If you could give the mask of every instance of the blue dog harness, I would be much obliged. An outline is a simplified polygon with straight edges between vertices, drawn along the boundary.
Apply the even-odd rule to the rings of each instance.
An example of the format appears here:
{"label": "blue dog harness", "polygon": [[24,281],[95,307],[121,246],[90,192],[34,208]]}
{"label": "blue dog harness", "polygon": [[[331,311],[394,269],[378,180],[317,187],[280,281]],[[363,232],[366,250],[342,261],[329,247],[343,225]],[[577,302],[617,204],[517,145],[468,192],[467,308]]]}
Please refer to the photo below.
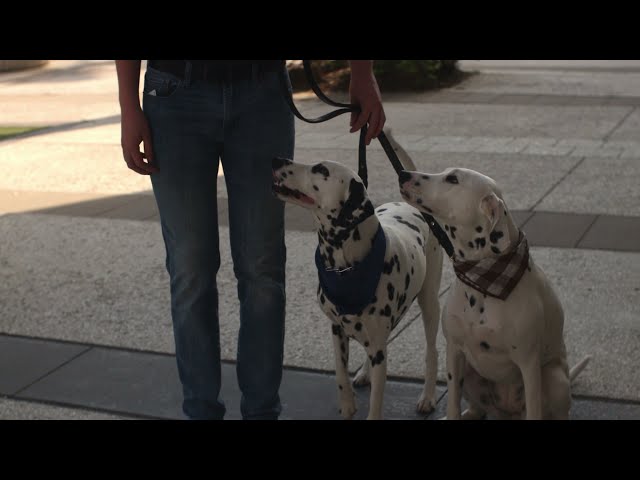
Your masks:
{"label": "blue dog harness", "polygon": [[323,265],[319,246],[316,250],[315,258],[321,290],[329,301],[334,304],[339,315],[354,315],[362,312],[365,307],[372,303],[383,270],[386,250],[386,239],[381,224],[375,235],[371,251],[362,261],[344,270],[328,269]]}

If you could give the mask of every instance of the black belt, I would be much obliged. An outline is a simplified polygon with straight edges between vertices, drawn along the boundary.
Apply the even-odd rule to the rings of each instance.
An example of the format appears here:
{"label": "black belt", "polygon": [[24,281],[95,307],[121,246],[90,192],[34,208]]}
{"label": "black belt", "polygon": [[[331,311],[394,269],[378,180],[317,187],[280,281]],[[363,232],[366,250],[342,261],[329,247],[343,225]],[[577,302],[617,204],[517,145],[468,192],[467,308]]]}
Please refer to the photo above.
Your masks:
{"label": "black belt", "polygon": [[[274,72],[284,68],[284,61],[280,60],[240,61],[191,60],[191,70],[190,77],[191,81],[199,81],[216,82],[230,77],[236,79],[245,79],[249,78],[256,73],[259,74],[269,72]],[[187,60],[149,60],[148,66],[156,70],[171,74],[183,80],[185,79],[185,74],[187,70]]]}

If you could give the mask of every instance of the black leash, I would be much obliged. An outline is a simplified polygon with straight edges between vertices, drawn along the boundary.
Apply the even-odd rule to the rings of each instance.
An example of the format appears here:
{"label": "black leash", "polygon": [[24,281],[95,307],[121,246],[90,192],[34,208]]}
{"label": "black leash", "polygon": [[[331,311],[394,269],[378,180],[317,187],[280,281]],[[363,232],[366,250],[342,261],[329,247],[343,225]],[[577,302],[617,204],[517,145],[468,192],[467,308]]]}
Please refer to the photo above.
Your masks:
{"label": "black leash", "polygon": [[[321,90],[313,75],[310,64],[310,60],[303,60],[304,70],[308,81],[312,89],[319,99],[331,106],[338,107],[337,109],[315,118],[305,118],[296,107],[285,75],[289,75],[284,68],[282,72],[281,83],[284,90],[286,100],[295,116],[301,120],[310,123],[322,123],[343,114],[362,111],[359,106],[337,102],[326,96]],[[444,231],[431,215],[421,213],[432,232],[449,257],[453,256],[453,246]],[[366,123],[360,131],[358,154],[358,174],[368,188],[368,177],[366,159],[366,146],[365,139],[367,131]],[[378,139],[393,167],[398,175],[405,170],[395,151],[384,133],[380,132]]]}

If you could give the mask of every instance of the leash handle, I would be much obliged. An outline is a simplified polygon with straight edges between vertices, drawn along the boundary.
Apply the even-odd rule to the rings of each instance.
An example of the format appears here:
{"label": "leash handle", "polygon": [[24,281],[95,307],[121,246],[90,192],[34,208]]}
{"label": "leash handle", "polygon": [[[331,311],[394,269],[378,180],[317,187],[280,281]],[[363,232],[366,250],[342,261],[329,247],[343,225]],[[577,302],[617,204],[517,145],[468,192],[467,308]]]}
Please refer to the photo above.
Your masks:
{"label": "leash handle", "polygon": [[[313,75],[311,67],[310,60],[303,60],[303,66],[307,80],[317,97],[325,103],[339,108],[328,113],[315,118],[308,118],[303,116],[296,107],[293,98],[292,91],[289,90],[285,76],[287,74],[286,70],[282,69],[282,85],[284,89],[285,98],[295,116],[301,120],[311,124],[322,123],[345,113],[360,112],[361,108],[357,105],[336,102],[328,97],[323,93]],[[366,123],[360,130],[360,136],[358,154],[358,174],[364,184],[366,189],[368,186],[368,176],[366,160],[366,148],[365,139],[367,131]]]}
{"label": "leash handle", "polygon": [[[319,87],[313,75],[310,64],[311,60],[303,60],[303,66],[308,81],[316,96],[326,104],[339,108],[321,116],[314,118],[305,118],[298,110],[293,100],[293,92],[289,90],[285,75],[289,75],[285,69],[282,70],[281,82],[284,90],[285,98],[291,110],[297,118],[308,123],[322,123],[345,113],[360,112],[360,107],[356,105],[337,102],[326,96]],[[453,256],[454,248],[445,232],[430,214],[422,213],[423,218],[427,221],[428,226],[449,257]],[[365,139],[367,131],[366,122],[360,131],[358,154],[358,173],[366,189],[368,185],[368,174],[366,160],[366,148]],[[392,146],[384,133],[380,132],[378,139],[394,169],[398,175],[405,169]]]}

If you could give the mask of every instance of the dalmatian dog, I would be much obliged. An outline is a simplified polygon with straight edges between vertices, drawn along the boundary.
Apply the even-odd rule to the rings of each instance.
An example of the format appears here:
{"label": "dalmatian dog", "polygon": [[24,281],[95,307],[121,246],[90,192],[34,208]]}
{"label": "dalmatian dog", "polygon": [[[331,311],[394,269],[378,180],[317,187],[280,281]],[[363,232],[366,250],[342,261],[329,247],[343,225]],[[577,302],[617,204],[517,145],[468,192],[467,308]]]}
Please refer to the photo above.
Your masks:
{"label": "dalmatian dog", "polygon": [[[383,419],[383,397],[387,373],[387,343],[390,333],[399,323],[416,298],[421,309],[426,339],[426,370],[424,387],[417,405],[418,412],[429,413],[435,408],[437,367],[436,339],[440,314],[438,295],[442,270],[442,252],[419,211],[403,202],[386,203],[374,209],[361,178],[348,168],[335,162],[325,161],[312,165],[295,163],[287,159],[277,158],[272,161],[274,193],[282,200],[306,208],[315,219],[318,238],[316,261],[320,283],[317,294],[320,307],[331,321],[339,405],[342,418],[351,419],[356,411],[356,401],[348,373],[349,340],[354,339],[365,349],[368,358],[354,378],[354,386],[371,385],[368,419]],[[339,288],[330,288],[332,279],[339,283]],[[333,275],[327,283],[323,284],[323,276]]]}
{"label": "dalmatian dog", "polygon": [[[526,239],[513,221],[499,188],[494,180],[478,172],[462,168],[451,168],[436,174],[407,171],[400,174],[400,192],[406,201],[420,210],[433,216],[444,229],[454,248],[453,263],[456,276],[443,311],[442,326],[447,345],[446,356],[448,388],[447,419],[480,419],[487,415],[500,419],[568,419],[571,402],[571,382],[588,363],[589,355],[569,372],[563,334],[564,318],[562,306],[548,279],[529,254]],[[460,404],[462,395],[471,406],[461,415]],[[404,165],[408,156],[404,150],[395,148]]]}

